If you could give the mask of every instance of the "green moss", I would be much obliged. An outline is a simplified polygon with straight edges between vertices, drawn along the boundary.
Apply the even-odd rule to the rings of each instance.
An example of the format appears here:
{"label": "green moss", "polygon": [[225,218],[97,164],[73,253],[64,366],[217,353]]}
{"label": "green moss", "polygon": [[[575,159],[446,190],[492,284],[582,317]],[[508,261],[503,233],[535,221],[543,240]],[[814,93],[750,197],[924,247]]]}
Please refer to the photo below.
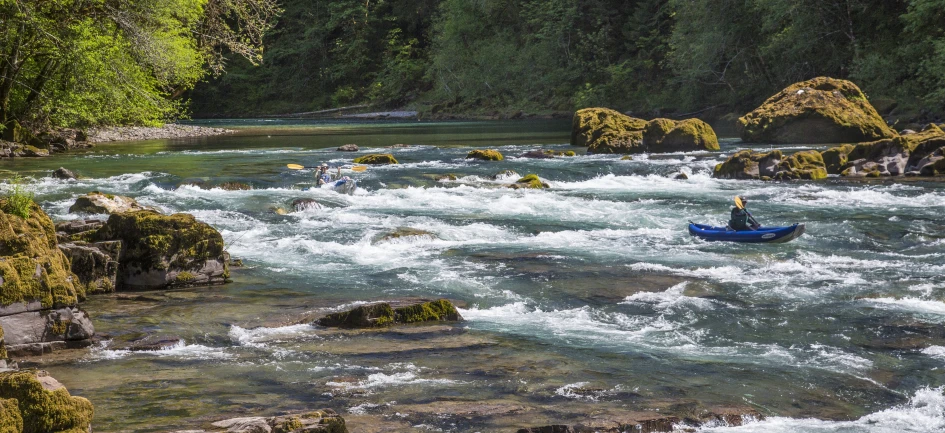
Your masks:
{"label": "green moss", "polygon": [[589,144],[587,152],[594,154],[616,154],[639,153],[645,152],[645,148],[642,144],[642,131],[637,130],[621,131],[609,130],[601,133]]}
{"label": "green moss", "polygon": [[[717,137],[713,129],[704,121],[697,119],[687,119],[676,123],[674,127],[663,138],[658,147],[659,151],[692,150],[705,150],[718,151],[720,148]],[[654,149],[648,148],[652,152]]]}
{"label": "green moss", "polygon": [[325,418],[320,421],[320,425],[322,425],[324,429],[325,433],[349,433],[344,420],[342,417],[333,417],[331,418]]}
{"label": "green moss", "polygon": [[527,174],[518,180],[510,187],[517,188],[521,188],[538,189],[549,188],[549,185],[541,180],[536,174]]}
{"label": "green moss", "polygon": [[676,126],[676,122],[670,119],[658,118],[648,122],[643,132],[643,145],[647,147],[657,146],[660,145],[665,136]]}
{"label": "green moss", "polygon": [[65,388],[60,388],[53,391],[46,390],[33,372],[25,371],[10,372],[0,373],[0,398],[16,399],[23,423],[23,433],[39,433],[54,432],[83,433],[88,432],[93,415],[93,406],[86,398],[71,396]]}
{"label": "green moss", "polygon": [[71,271],[68,260],[58,248],[54,225],[38,205],[31,203],[30,216],[26,219],[0,212],[0,275],[4,283],[0,286],[0,304],[7,305],[18,302],[26,302],[38,300],[46,307],[75,305],[77,301],[85,296],[84,287],[73,282],[79,280]]}
{"label": "green moss", "polygon": [[288,433],[303,427],[302,420],[298,417],[292,416],[284,420],[278,427],[276,431],[277,433],[281,432]]}
{"label": "green moss", "polygon": [[870,141],[897,136],[867,100],[858,87],[850,81],[819,77],[810,80],[793,84],[767,100],[753,111],[738,119],[737,126],[744,141],[752,142],[795,143],[799,144],[861,142]]}
{"label": "green moss", "polygon": [[459,314],[454,305],[446,299],[440,299],[440,300],[428,302],[421,304],[394,309],[396,322],[405,324],[430,321],[451,320],[457,320]]}
{"label": "green moss", "polygon": [[184,271],[186,272],[181,272],[176,275],[175,281],[180,284],[185,284],[190,282],[196,279],[196,276],[192,273]]}
{"label": "green moss", "polygon": [[589,146],[608,131],[637,131],[642,133],[647,124],[645,120],[634,118],[607,108],[587,108],[577,111],[574,115],[572,120],[571,145],[578,146]]}
{"label": "green moss", "polygon": [[466,157],[468,159],[476,159],[490,161],[501,161],[505,158],[499,151],[490,149],[486,150],[482,149],[477,149],[468,153]]}
{"label": "green moss", "polygon": [[628,161],[633,160],[633,157],[629,155],[621,157],[621,160]]}
{"label": "green moss", "polygon": [[564,156],[568,157],[572,157],[576,156],[576,153],[573,151],[569,151],[571,150],[564,152]]}
{"label": "green moss", "polygon": [[360,157],[354,159],[353,162],[356,164],[378,165],[383,164],[399,164],[392,154],[371,154]]}
{"label": "green moss", "polygon": [[[776,171],[775,169],[778,163],[784,158],[780,150],[775,150],[765,153],[745,149],[735,153],[724,162],[716,165],[713,173],[713,177],[731,179],[759,179],[766,176],[770,177],[775,175]],[[769,166],[772,171],[766,171]],[[762,167],[766,168],[764,171]]]}
{"label": "green moss", "polygon": [[796,179],[815,180],[827,178],[827,170],[820,152],[812,150],[798,152],[785,159],[782,160],[778,167],[778,171],[774,178],[777,180],[792,180]]}
{"label": "green moss", "polygon": [[23,432],[23,419],[20,413],[17,400],[12,398],[8,399],[0,399],[0,433],[19,433]]}
{"label": "green moss", "polygon": [[845,144],[841,146],[831,148],[821,153],[821,156],[824,162],[828,174],[840,174],[849,160],[849,155],[855,146],[852,144]]}
{"label": "green moss", "polygon": [[69,322],[65,321],[55,320],[53,324],[51,325],[50,330],[54,335],[63,336],[67,332]]}
{"label": "green moss", "polygon": [[0,326],[0,359],[6,359],[8,356],[3,337],[4,337],[4,334],[2,326]]}

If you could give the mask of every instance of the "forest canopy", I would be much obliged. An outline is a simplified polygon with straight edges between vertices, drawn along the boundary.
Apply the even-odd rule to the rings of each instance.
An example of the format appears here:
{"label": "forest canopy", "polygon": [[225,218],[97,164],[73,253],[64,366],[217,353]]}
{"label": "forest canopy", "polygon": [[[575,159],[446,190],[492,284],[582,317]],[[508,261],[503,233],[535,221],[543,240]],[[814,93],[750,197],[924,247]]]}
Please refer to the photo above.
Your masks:
{"label": "forest canopy", "polygon": [[235,61],[230,73],[200,85],[193,95],[196,114],[246,115],[302,111],[364,103],[393,107],[409,106],[458,111],[571,110],[595,104],[641,113],[696,111],[714,107],[735,111],[748,109],[791,83],[819,76],[852,79],[883,109],[899,105],[899,111],[917,115],[945,112],[945,0],[301,0],[282,0],[285,14],[266,40],[268,48],[261,67]]}
{"label": "forest canopy", "polygon": [[263,36],[271,27],[279,10],[275,0],[0,0],[0,128],[14,121],[35,126],[90,126],[110,124],[153,124],[177,117],[186,108],[179,95],[190,89],[210,72],[222,73],[227,57],[239,56],[252,66],[263,60]]}

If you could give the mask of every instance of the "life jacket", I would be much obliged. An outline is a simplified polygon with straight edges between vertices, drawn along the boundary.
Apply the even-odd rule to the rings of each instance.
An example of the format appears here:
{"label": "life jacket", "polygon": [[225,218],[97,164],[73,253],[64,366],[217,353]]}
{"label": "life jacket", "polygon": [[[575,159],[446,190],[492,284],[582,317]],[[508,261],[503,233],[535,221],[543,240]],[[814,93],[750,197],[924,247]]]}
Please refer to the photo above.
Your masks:
{"label": "life jacket", "polygon": [[331,182],[331,176],[327,174],[324,174],[320,176],[320,184],[326,184]]}
{"label": "life jacket", "polygon": [[750,229],[749,220],[750,215],[747,210],[734,207],[731,212],[731,218],[729,222],[729,226],[737,231],[738,230],[746,230]]}

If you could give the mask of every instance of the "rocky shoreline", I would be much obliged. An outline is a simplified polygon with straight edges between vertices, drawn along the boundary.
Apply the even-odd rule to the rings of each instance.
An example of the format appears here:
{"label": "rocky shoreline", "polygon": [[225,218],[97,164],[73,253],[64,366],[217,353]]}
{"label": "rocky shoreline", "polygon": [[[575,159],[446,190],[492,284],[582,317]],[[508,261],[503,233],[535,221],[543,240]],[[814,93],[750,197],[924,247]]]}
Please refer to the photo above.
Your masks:
{"label": "rocky shoreline", "polygon": [[215,136],[235,132],[229,129],[177,124],[167,124],[160,127],[140,127],[136,126],[120,127],[93,128],[88,131],[88,143],[98,143],[118,141],[130,141],[164,139],[172,139]]}

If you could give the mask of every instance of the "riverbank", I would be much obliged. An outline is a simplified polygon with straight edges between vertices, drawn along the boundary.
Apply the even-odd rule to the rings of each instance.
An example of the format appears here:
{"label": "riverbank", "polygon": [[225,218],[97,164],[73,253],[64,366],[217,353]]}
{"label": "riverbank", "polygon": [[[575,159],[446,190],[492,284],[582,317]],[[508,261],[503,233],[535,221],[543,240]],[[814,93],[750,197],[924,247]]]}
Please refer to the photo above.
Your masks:
{"label": "riverbank", "polygon": [[230,129],[176,124],[168,124],[158,127],[146,127],[134,126],[114,127],[92,128],[87,131],[88,143],[98,143],[120,141],[151,140],[156,139],[173,139],[216,136],[236,132]]}

